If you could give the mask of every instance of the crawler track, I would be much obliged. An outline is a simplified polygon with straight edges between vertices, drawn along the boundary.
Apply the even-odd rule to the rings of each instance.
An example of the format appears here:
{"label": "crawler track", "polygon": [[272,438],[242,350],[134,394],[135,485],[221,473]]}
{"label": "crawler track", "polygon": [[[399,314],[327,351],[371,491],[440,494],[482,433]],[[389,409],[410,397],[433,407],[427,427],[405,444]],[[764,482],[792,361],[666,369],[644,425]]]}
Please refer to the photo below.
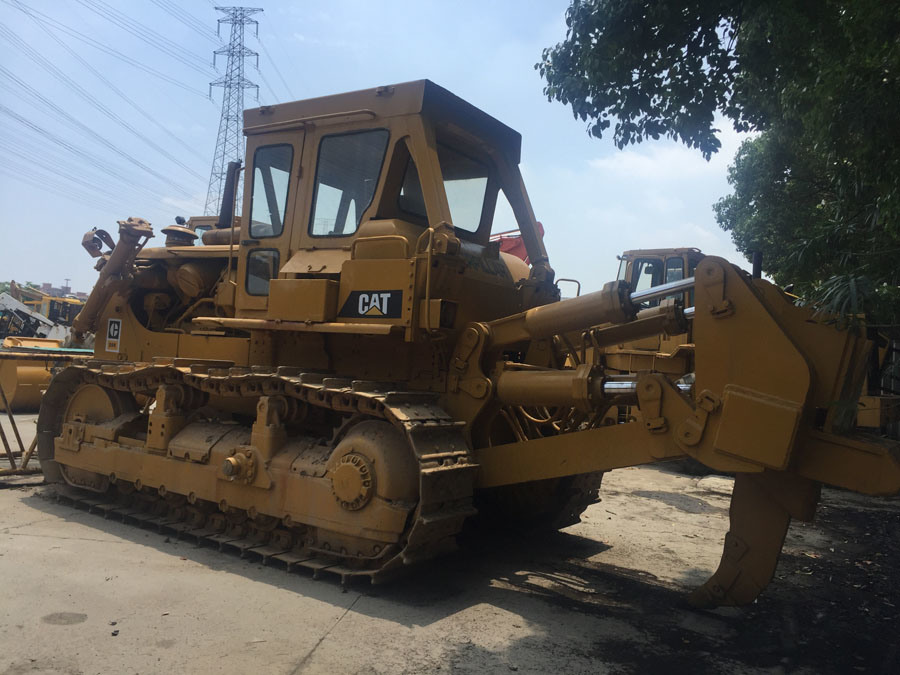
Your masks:
{"label": "crawler track", "polygon": [[290,369],[211,368],[196,364],[178,365],[171,359],[153,363],[117,364],[93,362],[64,369],[54,379],[44,401],[38,425],[40,456],[48,480],[64,478],[68,483],[77,483],[66,468],[61,473],[54,458],[54,441],[59,435],[68,398],[82,385],[96,385],[110,391],[152,397],[160,385],[181,385],[201,393],[229,397],[287,396],[319,408],[328,408],[348,419],[354,416],[385,420],[404,433],[419,465],[419,500],[399,545],[385,546],[378,555],[365,557],[318,545],[302,522],[284,523],[276,516],[246,512],[217,513],[214,504],[186,504],[187,495],[169,494],[164,498],[140,484],[116,481],[119,494],[107,488],[92,493],[66,486],[60,489],[61,500],[126,521],[146,524],[224,548],[255,552],[266,560],[338,574],[344,581],[353,576],[365,576],[376,582],[392,576],[407,564],[437,556],[452,549],[465,520],[474,513],[472,497],[477,466],[471,460],[461,425],[437,406],[435,394],[390,391],[388,385],[329,377]]}
{"label": "crawler track", "polygon": [[[437,556],[455,548],[455,539],[468,518],[476,513],[472,497],[477,469],[462,432],[463,423],[455,420],[439,407],[436,394],[397,391],[387,383],[354,381],[286,368],[219,368],[159,358],[152,363],[115,364],[93,361],[66,368],[57,374],[45,396],[38,425],[40,455],[44,472],[62,503],[222,549],[260,558],[264,564],[278,564],[289,570],[303,568],[339,576],[344,584],[352,577],[367,577],[375,583],[397,575],[406,565]],[[327,544],[330,533],[301,520],[282,518],[281,514],[229,507],[223,511],[215,501],[191,500],[190,495],[171,492],[161,496],[156,486],[115,476],[113,467],[79,484],[79,474],[54,460],[55,439],[62,435],[67,403],[80,386],[95,385],[114,396],[129,395],[153,398],[160,386],[175,385],[193,390],[196,401],[208,396],[254,398],[279,395],[335,414],[340,420],[369,419],[385,421],[401,431],[418,464],[419,498],[400,541],[361,556],[352,541],[347,547]],[[580,512],[595,501],[602,473],[564,479],[551,493],[522,486],[520,500],[548,500],[544,510],[556,515],[536,525],[556,529],[579,521]],[[189,470],[194,464],[170,457],[171,466]]]}
{"label": "crawler track", "polygon": [[[184,540],[202,547],[206,546],[247,559],[258,561],[265,565],[281,568],[288,572],[311,572],[314,579],[326,575],[339,578],[342,585],[347,585],[351,579],[360,577],[358,570],[348,568],[332,557],[317,555],[300,555],[272,541],[220,532],[215,528],[195,525],[171,515],[157,515],[150,509],[93,494],[67,485],[57,484],[46,488],[39,494],[43,498],[113,520]],[[374,579],[383,579],[387,577],[370,577]]]}

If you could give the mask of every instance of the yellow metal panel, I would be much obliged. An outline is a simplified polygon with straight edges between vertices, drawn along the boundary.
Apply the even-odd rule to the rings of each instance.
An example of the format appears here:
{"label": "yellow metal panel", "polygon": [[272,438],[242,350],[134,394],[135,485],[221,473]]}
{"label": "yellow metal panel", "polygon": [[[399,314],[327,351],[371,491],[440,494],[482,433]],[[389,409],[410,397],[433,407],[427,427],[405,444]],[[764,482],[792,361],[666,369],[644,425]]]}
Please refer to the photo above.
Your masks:
{"label": "yellow metal panel", "polygon": [[748,459],[774,469],[786,469],[794,442],[803,406],[794,402],[767,395],[744,387],[729,385],[724,390],[722,419],[717,432],[715,442],[715,450],[743,459]]}
{"label": "yellow metal panel", "polygon": [[249,348],[249,340],[242,338],[235,338],[215,336],[184,334],[178,335],[177,356],[184,358],[198,358],[214,360],[231,361],[237,364],[247,364]]}
{"label": "yellow metal panel", "polygon": [[270,296],[267,315],[272,318],[294,321],[330,322],[335,318],[336,309],[338,282],[326,279],[272,279],[270,283]]}
{"label": "yellow metal panel", "polygon": [[852,436],[841,436],[811,430],[797,441],[800,446],[794,471],[814,480],[867,494],[880,495],[891,495],[900,492],[900,445],[895,441],[859,434]]}
{"label": "yellow metal panel", "polygon": [[350,258],[349,246],[340,248],[301,249],[293,254],[290,259],[280,270],[280,274],[339,274],[343,263]]}
{"label": "yellow metal panel", "polygon": [[521,443],[512,443],[484,448],[475,453],[480,469],[476,486],[485,488],[606,470],[655,462],[665,458],[674,458],[682,455],[670,435],[653,435],[646,433],[641,423],[632,422],[544,438]]}

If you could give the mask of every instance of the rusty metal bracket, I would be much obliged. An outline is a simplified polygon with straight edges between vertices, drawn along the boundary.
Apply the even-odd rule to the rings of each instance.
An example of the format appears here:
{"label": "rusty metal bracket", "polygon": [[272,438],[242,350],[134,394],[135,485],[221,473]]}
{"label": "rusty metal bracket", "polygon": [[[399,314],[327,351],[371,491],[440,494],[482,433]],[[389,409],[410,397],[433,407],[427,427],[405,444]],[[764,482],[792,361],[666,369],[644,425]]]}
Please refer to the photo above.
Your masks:
{"label": "rusty metal bracket", "polygon": [[662,402],[662,387],[655,377],[644,376],[639,379],[637,389],[638,404],[645,427],[649,433],[658,434],[666,432],[668,428],[667,419],[661,414]]}
{"label": "rusty metal bracket", "polygon": [[479,324],[475,324],[466,328],[459,340],[451,362],[451,368],[448,378],[448,388],[451,393],[461,390],[476,398],[481,398],[485,396],[488,390],[484,390],[484,376],[478,363],[487,333],[485,327]]}
{"label": "rusty metal bracket", "polygon": [[717,395],[707,389],[698,394],[694,415],[683,420],[679,426],[676,433],[677,440],[684,445],[693,447],[700,443],[710,414],[714,413],[721,406],[721,400]]}

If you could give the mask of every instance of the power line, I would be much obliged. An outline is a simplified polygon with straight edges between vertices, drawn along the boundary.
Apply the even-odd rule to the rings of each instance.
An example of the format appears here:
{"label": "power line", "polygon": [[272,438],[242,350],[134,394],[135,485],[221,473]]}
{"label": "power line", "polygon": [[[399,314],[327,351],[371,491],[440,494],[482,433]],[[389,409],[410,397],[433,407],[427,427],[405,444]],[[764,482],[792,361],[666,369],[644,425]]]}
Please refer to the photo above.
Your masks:
{"label": "power line", "polygon": [[[177,143],[181,148],[190,152],[199,158],[203,158],[197,150],[187,145],[183,141],[173,134],[169,128],[160,123],[158,119],[149,114],[101,73],[91,65],[69,46],[54,34],[51,29],[42,23],[37,17],[31,16],[35,23],[69,54],[74,58],[142,116]],[[182,165],[187,170],[198,178],[203,177]]]}
{"label": "power line", "polygon": [[[52,147],[46,148],[46,139],[23,136],[19,134],[0,137],[0,146],[10,150],[9,157],[24,161],[24,166],[29,168],[38,167],[45,169],[54,177],[77,184],[81,187],[117,202],[123,198],[123,190],[111,180],[101,175],[96,169],[62,155]],[[143,207],[150,204],[149,198],[138,189],[134,189],[136,199],[130,197],[128,201],[135,201]],[[123,181],[116,181],[127,188],[134,187]],[[153,195],[153,204],[158,203],[158,199]]]}
{"label": "power line", "polygon": [[17,143],[11,139],[0,138],[0,147],[4,147],[11,151],[10,157],[14,157],[27,160],[27,166],[35,166],[46,169],[54,175],[73,182],[107,197],[115,198],[116,194],[104,189],[101,182],[88,180],[89,176],[85,176],[84,171],[73,172],[69,163],[52,160],[37,153],[26,145],[21,143]]}
{"label": "power line", "polygon": [[[202,176],[136,129],[125,120],[98,100],[93,95],[78,84],[71,78],[51,63],[8,28],[0,22],[0,34],[34,61],[96,109],[121,126],[172,162],[197,178],[202,180]],[[166,177],[156,174],[159,177],[180,189],[178,185]]]}
{"label": "power line", "polygon": [[0,172],[15,180],[32,186],[44,192],[50,192],[98,210],[112,210],[119,205],[107,204],[93,197],[78,192],[53,180],[52,176],[46,176],[33,172],[24,171],[20,169],[15,171],[4,165],[0,165]]}
{"label": "power line", "polygon": [[[48,142],[61,149],[81,162],[108,176],[108,178],[100,178],[96,181],[98,185],[120,185],[126,189],[130,189],[141,199],[151,198],[156,203],[161,197],[143,184],[129,181],[118,168],[69,143],[0,105],[0,112],[10,117],[24,129],[37,135],[38,139],[32,138],[28,141],[34,145],[34,151]],[[86,175],[82,164],[71,171],[73,174]],[[60,168],[71,166],[70,162],[64,161],[59,163]],[[30,157],[34,155],[19,150],[19,154]],[[45,153],[48,160],[52,153]],[[16,135],[21,135],[21,128]]]}
{"label": "power line", "polygon": [[256,87],[258,96],[258,86],[244,77],[244,61],[247,56],[256,56],[258,69],[258,54],[244,46],[244,34],[246,25],[258,26],[257,21],[249,17],[264,10],[260,8],[234,7],[216,7],[226,17],[218,19],[218,25],[231,24],[230,40],[227,45],[215,51],[213,56],[227,55],[226,75],[210,83],[210,91],[213,86],[223,86],[222,111],[205,207],[205,214],[212,215],[219,211],[227,169],[227,161],[244,160],[244,143],[242,120],[244,89]]}
{"label": "power line", "polygon": [[[186,196],[190,196],[180,185],[145,165],[136,158],[127,153],[101,135],[72,116],[0,65],[0,74],[10,80],[29,96],[38,101],[48,110],[127,161],[166,184],[174,187],[177,191]],[[26,126],[44,135],[63,147],[73,148],[72,144],[42,129],[32,122],[15,113],[7,107],[0,104],[0,111],[4,112]],[[103,164],[102,160],[96,160],[98,164]]]}
{"label": "power line", "polygon": [[0,103],[0,112],[6,115],[21,125],[79,158],[115,179],[124,180],[122,173],[115,167],[110,165],[91,153],[54,134],[5,106]]}
{"label": "power line", "polygon": [[221,42],[213,31],[203,22],[170,0],[150,0],[161,9],[180,22],[201,36],[217,44]]}
{"label": "power line", "polygon": [[195,95],[208,99],[206,94],[155,69],[145,65],[117,50],[113,49],[35,9],[27,7],[16,0],[1,0],[6,4],[16,8],[33,18],[52,27],[56,30],[62,32],[119,60]]}
{"label": "power line", "polygon": [[268,90],[271,94],[273,98],[273,103],[279,103],[280,101],[278,96],[274,89],[270,83],[261,70],[257,70],[258,75]]}
{"label": "power line", "polygon": [[163,52],[187,66],[204,75],[208,75],[209,69],[196,64],[206,61],[192,52],[179,47],[169,38],[160,34],[139,22],[132,20],[128,16],[109,6],[101,0],[76,0],[84,7],[128,32],[147,44]]}
{"label": "power line", "polygon": [[289,96],[289,100],[296,100],[294,95],[277,65],[276,61],[271,56],[263,40],[259,40],[259,44],[264,54],[272,66],[282,83]]}

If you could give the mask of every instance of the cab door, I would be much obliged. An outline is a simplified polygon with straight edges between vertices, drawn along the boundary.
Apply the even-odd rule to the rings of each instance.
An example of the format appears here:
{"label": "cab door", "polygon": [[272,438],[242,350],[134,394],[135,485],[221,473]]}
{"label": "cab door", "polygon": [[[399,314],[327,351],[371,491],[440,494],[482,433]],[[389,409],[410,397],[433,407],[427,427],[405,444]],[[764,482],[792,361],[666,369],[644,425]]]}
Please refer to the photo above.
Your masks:
{"label": "cab door", "polygon": [[270,280],[277,277],[280,270],[289,259],[291,234],[299,208],[297,199],[300,192],[300,169],[304,135],[302,130],[267,134],[248,137],[247,156],[249,160],[244,179],[244,190],[237,278],[236,310],[238,316],[257,317],[267,310]]}

